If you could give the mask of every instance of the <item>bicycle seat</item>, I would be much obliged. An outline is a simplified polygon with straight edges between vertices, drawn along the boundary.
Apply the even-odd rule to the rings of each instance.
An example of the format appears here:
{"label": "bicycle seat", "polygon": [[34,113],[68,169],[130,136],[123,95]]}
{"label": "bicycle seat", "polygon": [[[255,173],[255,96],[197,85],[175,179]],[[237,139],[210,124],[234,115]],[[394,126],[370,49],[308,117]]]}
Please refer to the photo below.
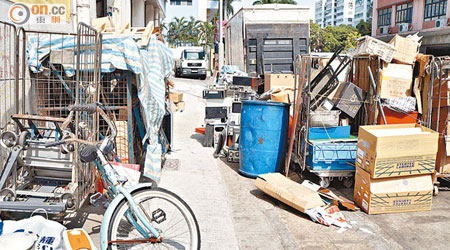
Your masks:
{"label": "bicycle seat", "polygon": [[80,160],[84,163],[86,163],[94,161],[97,157],[97,146],[95,145],[87,145],[81,150],[80,155]]}

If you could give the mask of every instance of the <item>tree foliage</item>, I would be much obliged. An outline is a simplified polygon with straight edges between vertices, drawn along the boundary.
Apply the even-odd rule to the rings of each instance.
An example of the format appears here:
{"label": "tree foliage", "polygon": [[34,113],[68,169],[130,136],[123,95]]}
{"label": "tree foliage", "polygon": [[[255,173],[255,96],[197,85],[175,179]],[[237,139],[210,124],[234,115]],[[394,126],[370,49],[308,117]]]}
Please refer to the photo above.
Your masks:
{"label": "tree foliage", "polygon": [[362,20],[357,24],[356,28],[361,35],[363,36],[367,35],[371,35],[372,25],[372,20],[369,19],[367,22],[363,20]]}
{"label": "tree foliage", "polygon": [[310,41],[311,51],[316,52],[332,52],[336,51],[339,47],[344,46],[344,51],[356,47],[357,43],[355,39],[361,36],[357,29],[350,25],[340,25],[335,27],[329,26],[321,29],[319,25],[311,22],[310,27]]}
{"label": "tree foliage", "polygon": [[292,0],[258,0],[252,3],[254,4],[253,5],[271,4],[291,4],[296,5],[297,3],[296,1]]}
{"label": "tree foliage", "polygon": [[179,46],[198,46],[202,45],[211,46],[214,41],[214,37],[215,27],[213,23],[208,21],[204,22],[198,20],[191,16],[187,20],[184,16],[180,18],[176,17],[169,23],[164,23],[160,25],[164,33],[167,40],[170,45]]}

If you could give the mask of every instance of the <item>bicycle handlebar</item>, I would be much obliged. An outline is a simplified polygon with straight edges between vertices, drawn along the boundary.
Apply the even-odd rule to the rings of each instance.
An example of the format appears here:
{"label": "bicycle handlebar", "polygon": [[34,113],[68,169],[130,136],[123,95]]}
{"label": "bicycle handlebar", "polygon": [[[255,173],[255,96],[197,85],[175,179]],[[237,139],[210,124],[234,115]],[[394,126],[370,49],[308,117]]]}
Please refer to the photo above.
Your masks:
{"label": "bicycle handlebar", "polygon": [[89,104],[76,104],[70,107],[70,111],[79,111],[83,112],[84,111],[88,113],[88,114],[92,114],[96,112],[97,110],[98,104],[96,103],[93,103]]}
{"label": "bicycle handlebar", "polygon": [[54,146],[61,145],[67,142],[65,141],[67,140],[61,140],[53,142],[52,142],[44,144],[44,145],[46,148]]}

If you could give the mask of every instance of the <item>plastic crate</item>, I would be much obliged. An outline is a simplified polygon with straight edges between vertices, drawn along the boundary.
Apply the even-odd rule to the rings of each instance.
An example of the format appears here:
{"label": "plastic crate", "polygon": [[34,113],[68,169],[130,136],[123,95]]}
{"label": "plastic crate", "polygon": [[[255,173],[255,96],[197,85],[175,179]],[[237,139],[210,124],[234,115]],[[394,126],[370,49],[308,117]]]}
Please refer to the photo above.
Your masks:
{"label": "plastic crate", "polygon": [[339,124],[339,116],[341,112],[342,111],[336,110],[333,110],[329,111],[315,111],[310,113],[310,127],[337,127]]}
{"label": "plastic crate", "polygon": [[309,128],[309,133],[308,137],[310,140],[317,139],[332,139],[345,138],[349,138],[350,136],[350,126],[340,126],[336,127],[326,127],[328,128],[321,127],[323,128],[317,127]]}
{"label": "plastic crate", "polygon": [[354,162],[356,158],[357,142],[344,142],[340,143],[322,142],[311,142],[308,146],[308,154],[306,157],[306,164],[313,170],[355,170]]}

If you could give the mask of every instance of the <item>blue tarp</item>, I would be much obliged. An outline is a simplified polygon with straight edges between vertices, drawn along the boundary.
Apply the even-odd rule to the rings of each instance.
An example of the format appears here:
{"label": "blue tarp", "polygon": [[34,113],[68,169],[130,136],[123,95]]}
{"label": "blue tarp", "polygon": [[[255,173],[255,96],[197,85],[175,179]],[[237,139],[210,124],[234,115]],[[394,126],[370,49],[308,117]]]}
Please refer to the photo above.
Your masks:
{"label": "blue tarp", "polygon": [[[105,73],[114,71],[115,69],[128,70],[136,74],[138,81],[139,93],[138,93],[144,115],[147,133],[143,142],[148,139],[145,162],[144,175],[156,181],[160,181],[162,147],[158,140],[159,131],[165,112],[165,86],[164,79],[170,75],[173,64],[172,53],[168,47],[163,43],[157,40],[155,35],[151,36],[146,47],[139,47],[137,43],[132,37],[120,35],[104,35],[102,42],[102,49],[101,72]],[[49,35],[44,34],[37,37],[30,37],[27,48],[28,56],[28,66],[33,73],[43,72],[42,61],[50,52],[50,50],[73,49],[75,54],[77,44],[75,37],[66,37],[52,35],[51,40]],[[64,70],[66,75],[70,76],[74,75],[76,69],[75,64],[75,59],[63,63]],[[83,44],[80,46],[89,46],[89,44]]]}

